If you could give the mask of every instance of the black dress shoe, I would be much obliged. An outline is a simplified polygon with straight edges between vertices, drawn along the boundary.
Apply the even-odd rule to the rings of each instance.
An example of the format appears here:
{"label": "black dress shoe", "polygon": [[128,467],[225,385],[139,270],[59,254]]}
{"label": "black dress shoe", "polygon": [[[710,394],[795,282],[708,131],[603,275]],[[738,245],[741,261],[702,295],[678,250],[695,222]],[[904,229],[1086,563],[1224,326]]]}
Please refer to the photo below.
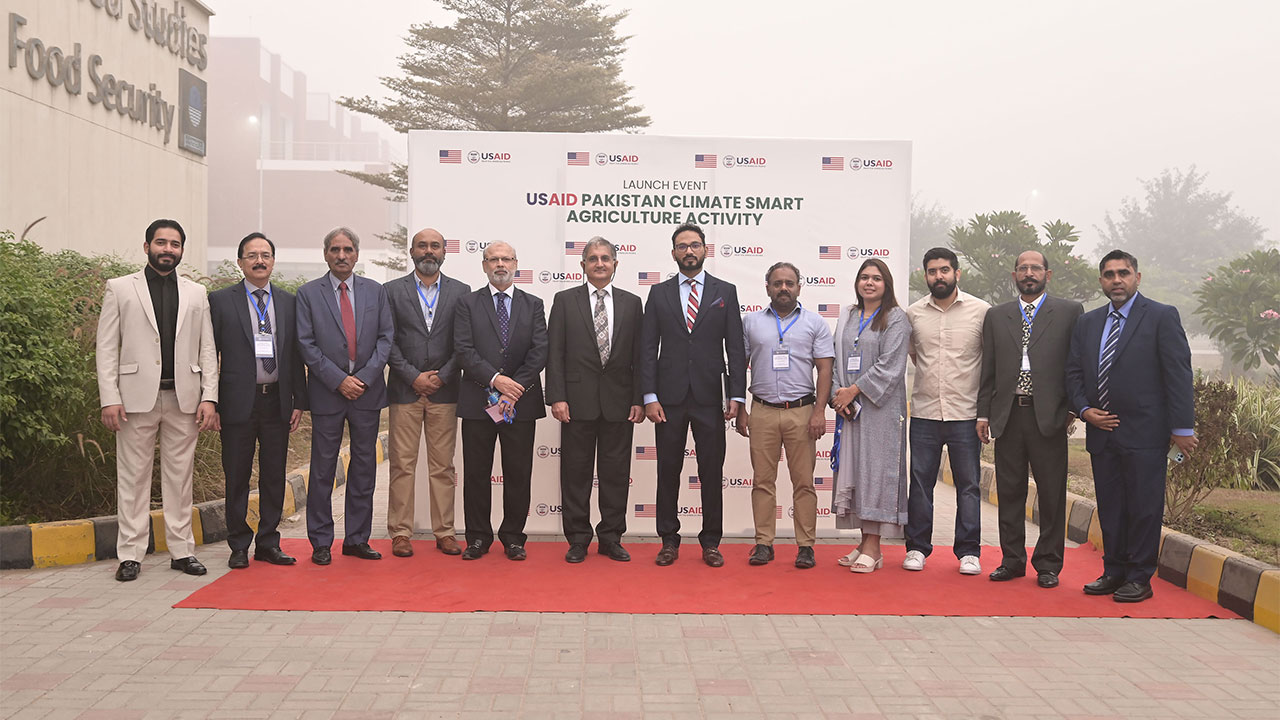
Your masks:
{"label": "black dress shoe", "polygon": [[1153,593],[1151,586],[1147,583],[1129,582],[1123,585],[1114,592],[1113,597],[1113,601],[1121,603],[1135,603],[1143,601],[1152,597]]}
{"label": "black dress shoe", "polygon": [[795,562],[795,567],[802,569],[812,569],[816,564],[814,548],[810,546],[803,546],[798,548],[797,555]]}
{"label": "black dress shoe", "polygon": [[1053,588],[1059,586],[1059,578],[1057,572],[1042,572],[1038,574],[1037,583],[1041,588]]}
{"label": "black dress shoe", "polygon": [[[509,560],[516,561],[522,561],[526,559],[527,555],[525,548],[521,545],[513,543],[506,546],[504,550],[506,556]],[[585,547],[582,554],[585,558]]]}
{"label": "black dress shoe", "polygon": [[295,558],[286,554],[278,547],[255,548],[253,559],[257,561],[264,561],[274,565],[292,565],[297,562]]}
{"label": "black dress shoe", "polygon": [[756,544],[749,558],[749,565],[756,566],[765,565],[774,559],[774,552],[772,546],[761,544]]}
{"label": "black dress shoe", "polygon": [[244,569],[249,567],[249,560],[247,550],[232,550],[228,562],[228,567],[232,569]]}
{"label": "black dress shoe", "polygon": [[488,552],[488,548],[481,540],[475,540],[468,543],[461,555],[461,560],[474,560],[478,559]]}
{"label": "black dress shoe", "polygon": [[704,562],[709,566],[715,568],[722,567],[724,563],[724,559],[718,548],[713,547],[703,548],[702,554]]}
{"label": "black dress shoe", "polygon": [[378,560],[382,558],[381,553],[375,550],[366,542],[365,543],[349,544],[343,544],[341,552],[345,556],[353,556],[361,559],[372,560]]}
{"label": "black dress shoe", "polygon": [[140,572],[140,563],[133,561],[122,561],[116,572],[115,577],[118,581],[125,582],[136,580]]}
{"label": "black dress shoe", "polygon": [[678,556],[679,551],[677,546],[673,544],[664,544],[655,559],[655,563],[659,566],[669,566],[674,563]]}
{"label": "black dress shoe", "polygon": [[598,553],[616,561],[623,562],[628,562],[632,559],[629,553],[620,543],[600,543],[598,546]]}
{"label": "black dress shoe", "polygon": [[1008,581],[1026,576],[1024,571],[1019,572],[1002,565],[997,568],[988,576],[991,581],[1001,582]]}
{"label": "black dress shoe", "polygon": [[331,564],[331,551],[329,547],[318,547],[313,550],[311,559],[314,564],[326,566]]}
{"label": "black dress shoe", "polygon": [[207,569],[193,556],[177,559],[172,559],[170,565],[171,569],[179,570],[189,575],[200,576],[207,574]]}
{"label": "black dress shoe", "polygon": [[565,556],[565,561],[574,564],[581,563],[585,560],[587,551],[586,546],[582,544],[571,544]]}
{"label": "black dress shoe", "polygon": [[1103,575],[1094,581],[1083,586],[1084,593],[1088,595],[1109,595],[1113,593],[1123,585],[1124,581],[1123,577],[1117,576],[1109,576]]}

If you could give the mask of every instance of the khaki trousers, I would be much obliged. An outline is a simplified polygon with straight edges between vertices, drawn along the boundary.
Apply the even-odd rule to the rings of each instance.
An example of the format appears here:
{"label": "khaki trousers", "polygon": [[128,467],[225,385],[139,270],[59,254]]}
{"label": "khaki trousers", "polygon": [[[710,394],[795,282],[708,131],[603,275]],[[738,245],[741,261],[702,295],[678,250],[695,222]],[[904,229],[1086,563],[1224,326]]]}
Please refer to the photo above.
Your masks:
{"label": "khaki trousers", "polygon": [[433,403],[427,398],[419,398],[415,403],[389,404],[389,451],[390,475],[388,513],[388,532],[391,537],[410,537],[414,531],[415,486],[420,440],[424,431],[427,450],[431,525],[433,534],[438,539],[454,536],[455,473],[453,460],[455,451],[457,426],[456,403]]}
{"label": "khaki trousers", "polygon": [[117,513],[118,527],[117,554],[120,561],[143,561],[147,551],[150,528],[150,505],[156,438],[160,438],[162,504],[167,548],[173,559],[195,556],[195,544],[192,528],[192,499],[194,454],[198,432],[194,413],[182,413],[174,390],[160,390],[153,409],[144,413],[130,412],[117,435]]}
{"label": "khaki trousers", "polygon": [[785,446],[793,496],[794,526],[797,546],[814,546],[816,534],[816,493],[814,487],[814,476],[816,441],[809,437],[808,422],[813,410],[812,405],[787,409],[775,408],[752,402],[750,406],[749,441],[754,476],[751,496],[757,544],[772,545],[775,538],[777,510],[775,485],[781,450]]}

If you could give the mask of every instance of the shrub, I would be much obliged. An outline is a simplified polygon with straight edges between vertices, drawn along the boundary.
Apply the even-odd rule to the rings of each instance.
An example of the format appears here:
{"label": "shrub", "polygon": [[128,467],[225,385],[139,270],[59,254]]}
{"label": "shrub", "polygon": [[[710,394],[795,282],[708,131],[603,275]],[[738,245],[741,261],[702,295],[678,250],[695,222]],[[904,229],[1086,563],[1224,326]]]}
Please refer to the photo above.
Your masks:
{"label": "shrub", "polygon": [[1237,390],[1224,381],[1207,381],[1199,374],[1194,382],[1195,426],[1198,446],[1184,461],[1171,467],[1166,486],[1166,523],[1173,524],[1185,520],[1196,504],[1214,489],[1221,487],[1248,487],[1249,461],[1254,452],[1254,437],[1242,430],[1236,419],[1238,401]]}
{"label": "shrub", "polygon": [[1236,420],[1242,431],[1254,438],[1255,448],[1250,461],[1250,476],[1252,487],[1259,490],[1280,490],[1280,385],[1274,381],[1258,384],[1241,379],[1236,381],[1235,386],[1238,397]]}

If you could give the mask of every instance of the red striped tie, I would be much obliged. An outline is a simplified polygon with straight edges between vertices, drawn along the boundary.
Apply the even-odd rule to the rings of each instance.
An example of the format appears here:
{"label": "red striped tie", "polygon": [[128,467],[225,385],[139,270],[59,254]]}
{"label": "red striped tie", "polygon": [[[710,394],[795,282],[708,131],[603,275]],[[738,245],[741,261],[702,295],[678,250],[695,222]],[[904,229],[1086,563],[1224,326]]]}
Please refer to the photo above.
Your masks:
{"label": "red striped tie", "polygon": [[691,332],[697,317],[699,305],[697,285],[695,279],[689,279],[684,281],[690,285],[690,292],[686,312],[686,319],[687,329]]}

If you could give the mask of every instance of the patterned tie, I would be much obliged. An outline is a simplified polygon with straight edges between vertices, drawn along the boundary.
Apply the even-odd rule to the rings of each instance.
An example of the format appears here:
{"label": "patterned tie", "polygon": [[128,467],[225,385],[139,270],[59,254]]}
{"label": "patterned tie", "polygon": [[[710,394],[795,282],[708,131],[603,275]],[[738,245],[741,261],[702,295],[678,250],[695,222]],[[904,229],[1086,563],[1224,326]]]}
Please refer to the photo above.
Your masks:
{"label": "patterned tie", "polygon": [[691,332],[697,317],[699,306],[697,284],[694,279],[690,278],[685,281],[690,287],[690,291],[686,311],[686,319],[687,329]]}
{"label": "patterned tie", "polygon": [[506,305],[507,297],[506,293],[498,293],[497,316],[498,316],[501,335],[501,344],[504,349],[507,347],[509,339],[509,313]]}
{"label": "patterned tie", "polygon": [[[257,300],[257,305],[261,321],[259,331],[265,333],[271,333],[272,329],[265,298],[267,294],[264,289],[257,289],[253,292]],[[271,374],[275,372],[277,365],[274,357],[268,358],[261,358],[262,366],[266,374]]]}
{"label": "patterned tie", "polygon": [[1098,370],[1098,406],[1105,410],[1109,409],[1109,372],[1112,366],[1120,333],[1120,326],[1122,317],[1118,310],[1113,310],[1110,314],[1112,324],[1104,343]]}
{"label": "patterned tie", "polygon": [[339,286],[340,296],[340,307],[343,327],[347,339],[349,359],[353,365],[357,358],[356,331],[356,325],[353,308],[348,295],[348,290],[346,282],[341,282]]}
{"label": "patterned tie", "polygon": [[602,366],[607,363],[610,353],[610,340],[608,331],[607,314],[604,302],[606,293],[604,289],[595,290],[596,299],[594,310],[594,325],[599,353]]}
{"label": "patterned tie", "polygon": [[[1025,357],[1032,330],[1032,326],[1028,319],[1031,317],[1035,310],[1035,306],[1031,303],[1027,303],[1024,308],[1022,327],[1022,346]],[[1031,375],[1029,370],[1020,370],[1017,382],[1016,393],[1022,395],[1031,396],[1032,392]]]}

